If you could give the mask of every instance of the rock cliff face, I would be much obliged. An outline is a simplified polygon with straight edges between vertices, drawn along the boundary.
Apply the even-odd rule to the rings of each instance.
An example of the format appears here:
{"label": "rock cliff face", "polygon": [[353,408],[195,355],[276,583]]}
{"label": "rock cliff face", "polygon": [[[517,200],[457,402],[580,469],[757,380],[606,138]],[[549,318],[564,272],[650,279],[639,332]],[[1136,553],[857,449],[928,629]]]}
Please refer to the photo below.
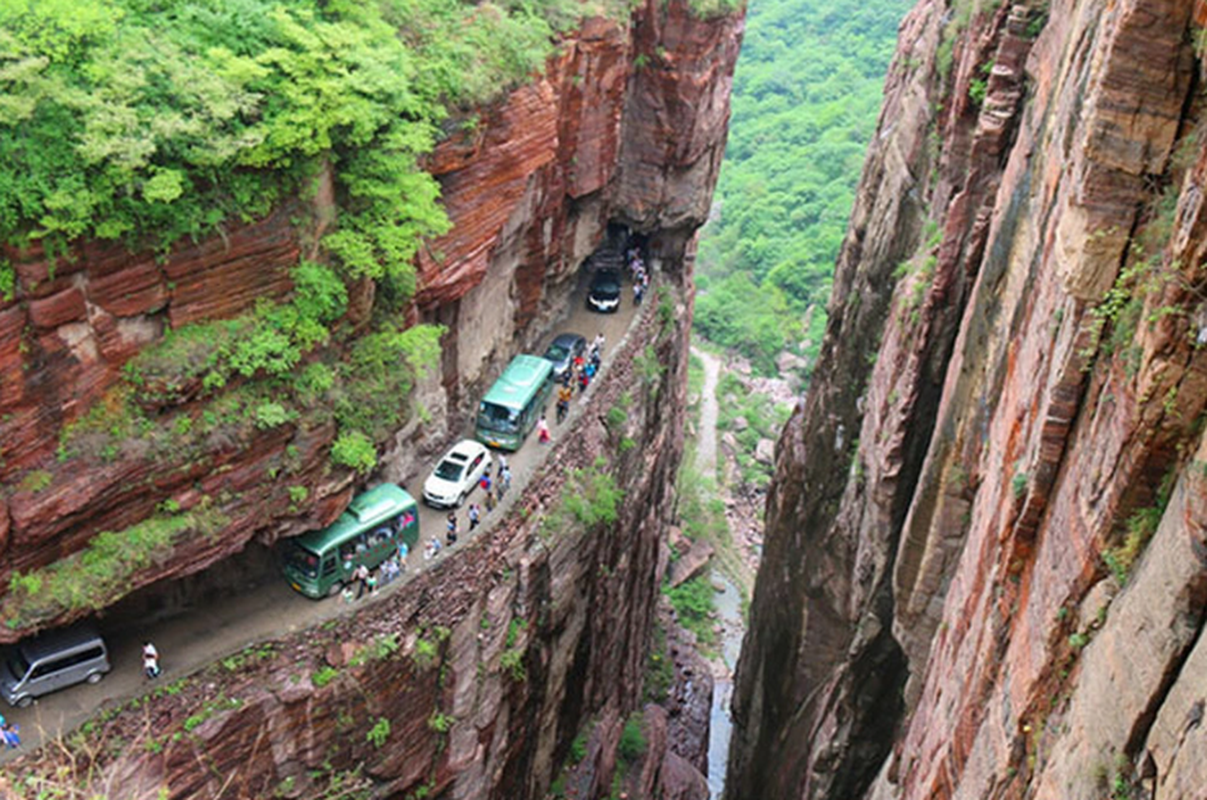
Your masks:
{"label": "rock cliff face", "polygon": [[[385,443],[376,479],[398,479],[444,441],[445,422],[458,421],[507,357],[533,344],[565,304],[583,261],[616,222],[647,236],[657,289],[593,390],[591,405],[567,427],[525,492],[513,491],[504,522],[385,601],[339,625],[258,646],[241,655],[234,674],[218,666],[141,704],[143,710],[90,725],[65,762],[44,751],[15,771],[115,798],[303,797],[340,796],[516,798],[541,796],[581,728],[595,721],[600,762],[585,796],[607,796],[624,717],[637,706],[664,557],[661,532],[674,507],[674,479],[681,454],[694,232],[704,220],[724,145],[730,83],[741,35],[741,14],[700,19],[681,1],[637,7],[629,24],[590,19],[568,38],[543,77],[512,92],[438,147],[427,166],[439,177],[453,228],[424,250],[409,320],[446,324],[440,367],[415,393],[432,419],[408,424]],[[241,314],[263,298],[285,298],[293,290],[286,268],[312,248],[327,211],[321,181],[317,198],[201,243],[176,247],[163,260],[86,245],[53,271],[38,252],[11,253],[20,278],[14,298],[0,305],[0,477],[0,583],[79,552],[102,531],[138,531],[146,519],[184,519],[169,556],[136,563],[113,599],[153,583],[197,572],[238,552],[254,538],[264,543],[330,522],[353,492],[354,476],[329,461],[334,426],[231,424],[196,438],[180,420],[195,413],[196,384],[173,387],[178,402],[144,410],[155,427],[112,444],[126,421],[111,409],[127,360],[184,324]],[[88,613],[85,603],[5,619],[0,642]],[[651,761],[651,785],[674,784]],[[9,589],[9,598],[36,594],[28,582]]]}
{"label": "rock cliff face", "polygon": [[782,434],[767,512],[767,544],[735,690],[735,735],[726,790],[730,798],[1202,797],[1207,648],[1202,634],[1207,593],[1207,449],[1202,426],[1207,393],[1207,241],[1203,205],[1207,152],[1199,90],[1206,5],[1188,0],[1008,4],[922,1],[903,22],[878,133],[873,141],[836,275],[830,324],[812,388]]}
{"label": "rock cliff face", "polygon": [[[197,572],[243,549],[253,537],[265,544],[333,520],[352,494],[354,475],[328,461],[335,427],[297,421],[261,430],[239,406],[239,385],[201,403],[201,375],[177,385],[159,386],[161,401],[135,409],[138,392],[122,374],[130,359],[186,325],[247,314],[260,301],[287,298],[293,290],[288,270],[301,255],[314,258],[317,235],[330,222],[329,187],[321,178],[316,197],[199,243],[179,243],[164,258],[85,243],[55,264],[37,250],[7,253],[17,272],[16,292],[0,306],[0,585],[77,553],[101,531],[126,532],[167,509],[182,522],[169,554],[136,566],[107,601],[160,580]],[[410,320],[445,324],[440,369],[416,388],[415,400],[426,412],[381,444],[380,478],[399,480],[444,444],[446,423],[459,421],[501,364],[534,341],[557,314],[579,275],[579,264],[602,240],[609,223],[627,224],[651,237],[651,251],[677,268],[706,212],[724,145],[728,93],[741,35],[741,15],[700,19],[683,3],[650,3],[635,10],[631,22],[588,19],[549,62],[546,74],[478,112],[475,125],[461,125],[430,157],[428,167],[439,179],[452,230],[426,246],[418,263],[418,292],[406,312]],[[13,641],[37,628],[61,624],[91,609],[62,601],[44,606],[6,607],[0,642]],[[352,309],[373,295],[352,286]],[[188,362],[190,350],[171,357]],[[304,486],[306,503],[294,501]]]}

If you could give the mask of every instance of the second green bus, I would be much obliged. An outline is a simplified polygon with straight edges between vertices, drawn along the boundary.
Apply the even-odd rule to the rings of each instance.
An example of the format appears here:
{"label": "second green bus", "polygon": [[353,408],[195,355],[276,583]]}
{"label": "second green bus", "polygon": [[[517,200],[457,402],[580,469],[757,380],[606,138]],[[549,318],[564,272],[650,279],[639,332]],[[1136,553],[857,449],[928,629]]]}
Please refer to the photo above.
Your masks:
{"label": "second green bus", "polygon": [[476,438],[489,446],[513,451],[518,450],[543,413],[552,390],[552,363],[544,358],[522,354],[515,357],[480,402],[475,433]]}

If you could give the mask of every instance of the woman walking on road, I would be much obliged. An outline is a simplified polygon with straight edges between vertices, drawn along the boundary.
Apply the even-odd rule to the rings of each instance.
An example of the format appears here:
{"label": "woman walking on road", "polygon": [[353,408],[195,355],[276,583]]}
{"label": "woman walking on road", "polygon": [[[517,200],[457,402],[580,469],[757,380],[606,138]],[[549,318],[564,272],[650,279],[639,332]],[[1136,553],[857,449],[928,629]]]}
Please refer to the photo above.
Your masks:
{"label": "woman walking on road", "polygon": [[550,442],[551,438],[550,430],[544,414],[543,413],[537,424],[536,428],[538,435],[538,440],[541,445]]}

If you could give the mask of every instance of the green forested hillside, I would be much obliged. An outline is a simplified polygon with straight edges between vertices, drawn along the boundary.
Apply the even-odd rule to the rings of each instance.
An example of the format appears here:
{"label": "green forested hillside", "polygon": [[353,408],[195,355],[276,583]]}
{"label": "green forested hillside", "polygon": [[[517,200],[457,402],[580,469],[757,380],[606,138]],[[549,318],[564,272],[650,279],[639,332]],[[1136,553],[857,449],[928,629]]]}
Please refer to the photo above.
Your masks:
{"label": "green forested hillside", "polygon": [[[897,25],[913,0],[750,0],[744,45],[735,75],[728,147],[716,195],[716,218],[706,227],[699,254],[699,296],[696,307],[696,328],[705,338],[743,351],[763,370],[771,369],[774,355],[807,336],[815,347],[820,343],[834,262],[843,237],[867,143],[873,133],[881,101],[884,76],[895,46]],[[802,328],[808,308],[814,309],[806,332]]]}

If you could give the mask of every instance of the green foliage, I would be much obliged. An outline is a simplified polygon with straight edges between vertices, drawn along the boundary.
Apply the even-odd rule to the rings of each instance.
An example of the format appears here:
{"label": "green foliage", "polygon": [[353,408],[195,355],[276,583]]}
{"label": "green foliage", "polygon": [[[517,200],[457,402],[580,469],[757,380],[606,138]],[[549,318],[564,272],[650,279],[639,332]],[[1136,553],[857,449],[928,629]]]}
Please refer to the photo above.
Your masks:
{"label": "green foliage", "polygon": [[416,668],[420,671],[426,671],[432,668],[438,662],[438,649],[436,644],[427,639],[421,637],[416,639],[413,651],[411,655],[412,660]]}
{"label": "green foliage", "polygon": [[668,656],[665,630],[656,622],[651,639],[650,651],[648,655],[643,683],[643,692],[644,702],[660,704],[667,700],[674,678],[674,669],[672,660]]}
{"label": "green foliage", "polygon": [[983,103],[987,94],[987,79],[978,77],[970,80],[968,92],[969,97],[975,106],[980,107]]}
{"label": "green foliage", "polygon": [[288,487],[288,494],[292,505],[299,505],[305,502],[309,495],[309,491],[307,487],[303,485],[292,485]]}
{"label": "green foliage", "polygon": [[437,361],[440,351],[439,341],[446,329],[440,326],[418,325],[401,331],[393,321],[385,321],[376,330],[357,339],[347,362],[338,366],[339,382],[328,394],[341,429],[358,431],[375,441],[381,440],[399,427],[407,419],[408,407],[403,400],[411,391],[415,374],[425,374]]}
{"label": "green foliage", "polygon": [[645,753],[647,743],[642,729],[641,712],[634,712],[626,721],[619,740],[617,752],[619,759],[629,765],[637,763]]}
{"label": "green foliage", "polygon": [[28,472],[18,484],[18,489],[23,492],[36,493],[40,492],[48,488],[53,481],[53,477],[51,473],[46,470],[39,469]]}
{"label": "green foliage", "polygon": [[[791,413],[791,408],[785,404],[777,405],[766,395],[750,391],[738,376],[731,372],[726,372],[720,378],[717,388],[717,395],[719,411],[718,429],[732,432],[740,445],[736,454],[743,480],[748,483],[764,486],[770,481],[773,466],[756,461],[753,455],[760,439],[775,439]],[[738,419],[744,419],[748,425],[740,431]]]}
{"label": "green foliage", "polygon": [[1155,533],[1166,510],[1171,495],[1176,472],[1172,469],[1161,482],[1153,505],[1137,509],[1127,518],[1123,539],[1118,545],[1106,549],[1102,554],[1103,560],[1121,586],[1126,585],[1136,562]]}
{"label": "green foliage", "polygon": [[455,722],[455,718],[449,715],[444,714],[437,710],[433,712],[427,721],[427,727],[434,732],[440,734],[446,734]]}
{"label": "green foliage", "polygon": [[518,640],[519,634],[527,630],[528,624],[524,618],[513,618],[509,624],[505,640],[505,648],[513,648]]}
{"label": "green foliage", "polygon": [[93,537],[83,549],[26,574],[14,570],[10,580],[9,592],[0,603],[0,616],[21,626],[28,626],[54,617],[66,611],[103,608],[128,592],[131,579],[141,570],[169,558],[177,541],[186,535],[211,536],[228,523],[228,519],[206,502],[185,514],[154,516],[123,530],[102,532]]}
{"label": "green foliage", "polygon": [[0,259],[0,300],[7,302],[13,300],[15,295],[16,281],[16,272],[7,260]]}
{"label": "green foliage", "polygon": [[339,674],[339,670],[327,665],[325,665],[311,675],[311,682],[317,688],[321,688],[332,682]]}
{"label": "green foliage", "polygon": [[389,720],[384,717],[380,717],[366,734],[366,741],[372,744],[375,748],[380,749],[385,743],[389,737],[391,730],[391,726]]}
{"label": "green foliage", "polygon": [[524,658],[526,654],[526,648],[512,648],[504,651],[501,656],[500,661],[501,668],[505,672],[516,682],[525,682],[527,679],[527,673]]}
{"label": "green foliage", "polygon": [[[884,76],[895,46],[898,22],[912,4],[907,0],[767,0],[749,5],[742,55],[735,71],[729,139],[715,200],[716,218],[706,226],[699,249],[697,330],[713,341],[741,350],[766,373],[778,351],[807,337],[812,346],[803,354],[813,360],[821,341],[835,260],[844,235],[865,153],[879,113]],[[809,308],[808,331],[800,329]]]}
{"label": "green foliage", "polygon": [[553,31],[566,26],[579,10],[560,2],[477,4],[455,0],[391,0],[370,4],[300,0],[284,7],[269,0],[211,0],[201,3],[113,0],[83,5],[59,2],[0,6],[0,158],[24,166],[0,182],[0,239],[11,244],[41,237],[55,253],[75,237],[123,238],[134,247],[149,243],[163,247],[180,237],[204,235],[226,220],[262,217],[282,198],[294,194],[326,164],[335,164],[341,208],[339,233],[328,243],[346,274],[406,279],[419,237],[447,230],[435,180],[417,168],[417,158],[431,149],[448,104],[479,103],[538,72],[553,46]]}
{"label": "green foliage", "polygon": [[341,432],[332,446],[331,459],[335,464],[353,469],[362,473],[369,473],[376,465],[376,450],[372,441],[364,434],[359,431],[353,430]]}
{"label": "green foliage", "polygon": [[578,522],[587,527],[598,525],[613,525],[619,518],[619,504],[625,492],[619,488],[613,475],[601,469],[598,464],[586,469],[573,469],[571,479],[567,484],[563,499],[564,507]]}
{"label": "green foliage", "polygon": [[800,320],[800,309],[791,303],[783,289],[766,281],[758,286],[747,272],[734,272],[716,281],[701,281],[709,288],[697,298],[694,322],[696,331],[708,340],[734,349],[751,360],[756,369],[765,374],[775,374],[775,357],[805,335]]}
{"label": "green foliage", "polygon": [[254,410],[254,424],[258,429],[267,430],[285,424],[295,418],[296,414],[288,410],[279,403],[271,401],[263,401]]}
{"label": "green foliage", "polygon": [[715,645],[716,639],[712,618],[714,611],[714,594],[710,582],[703,576],[697,576],[676,587],[666,590],[665,593],[676,613],[677,621],[685,628],[694,633],[702,646],[709,647]]}
{"label": "green foliage", "polygon": [[1012,479],[1011,484],[1012,493],[1015,499],[1020,499],[1026,494],[1028,478],[1025,472],[1016,472]]}
{"label": "green foliage", "polygon": [[624,425],[628,418],[627,414],[624,409],[617,406],[610,408],[605,416],[605,424],[611,430],[618,430]]}

